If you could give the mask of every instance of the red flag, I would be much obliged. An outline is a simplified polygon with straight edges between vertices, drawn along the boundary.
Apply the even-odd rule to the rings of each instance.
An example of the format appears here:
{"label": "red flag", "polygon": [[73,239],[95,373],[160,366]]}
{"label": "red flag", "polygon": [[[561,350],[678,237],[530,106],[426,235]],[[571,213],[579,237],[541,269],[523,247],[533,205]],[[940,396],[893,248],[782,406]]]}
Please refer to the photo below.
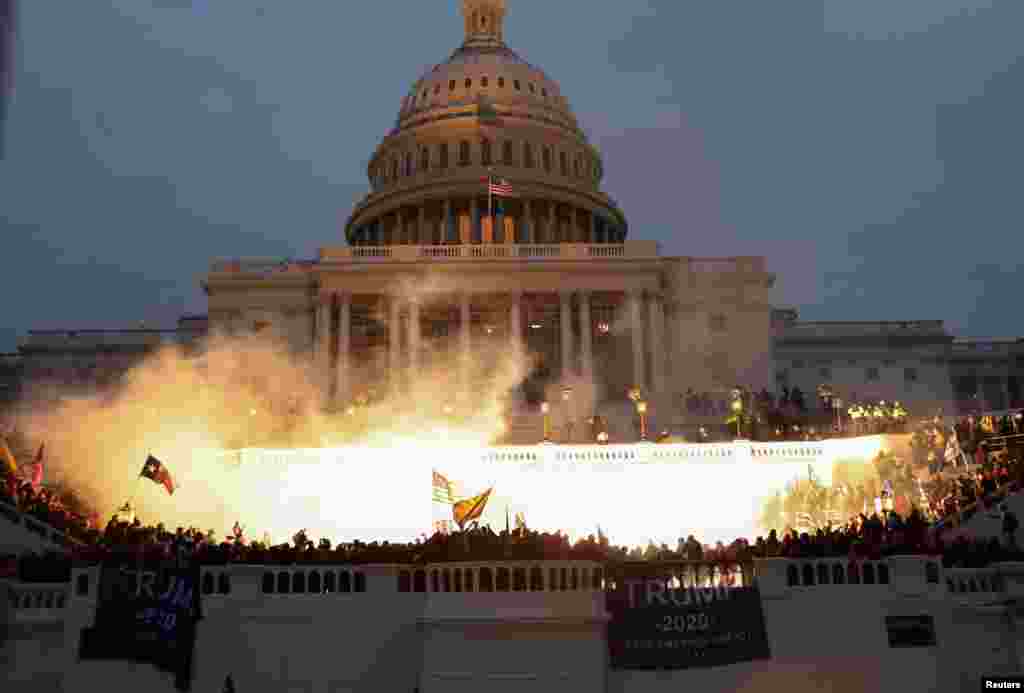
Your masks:
{"label": "red flag", "polygon": [[163,463],[151,455],[149,455],[139,476],[147,478],[155,483],[163,485],[167,491],[169,495],[173,495],[175,488],[175,484],[169,471]]}
{"label": "red flag", "polygon": [[42,483],[44,470],[43,462],[45,443],[42,443],[38,451],[32,467],[32,471],[31,484],[34,490],[38,490]]}

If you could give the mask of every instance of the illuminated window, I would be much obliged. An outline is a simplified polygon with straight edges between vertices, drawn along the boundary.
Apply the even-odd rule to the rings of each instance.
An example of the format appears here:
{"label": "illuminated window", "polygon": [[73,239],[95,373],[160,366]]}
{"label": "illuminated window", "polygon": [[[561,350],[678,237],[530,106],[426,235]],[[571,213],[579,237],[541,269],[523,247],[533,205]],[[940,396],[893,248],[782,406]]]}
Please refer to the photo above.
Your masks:
{"label": "illuminated window", "polygon": [[481,79],[481,87],[486,88],[488,87],[488,77],[484,75]]}
{"label": "illuminated window", "polygon": [[503,89],[505,85],[505,81],[504,77],[499,77],[498,80],[498,87]]}
{"label": "illuminated window", "polygon": [[455,80],[450,80],[449,83],[449,89],[450,91],[454,91],[456,83]]}
{"label": "illuminated window", "polygon": [[466,78],[464,82],[464,85],[466,89],[472,88],[471,87],[472,83],[472,79],[470,78]]}

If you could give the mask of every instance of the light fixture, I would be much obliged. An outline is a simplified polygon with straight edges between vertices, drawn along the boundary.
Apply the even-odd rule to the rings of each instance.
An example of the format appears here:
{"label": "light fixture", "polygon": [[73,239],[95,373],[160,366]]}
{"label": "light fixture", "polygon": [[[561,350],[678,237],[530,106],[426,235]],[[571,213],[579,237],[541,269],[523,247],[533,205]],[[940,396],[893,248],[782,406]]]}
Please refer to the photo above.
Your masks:
{"label": "light fixture", "polygon": [[530,327],[535,330],[539,329],[543,326],[539,323],[531,323]]}
{"label": "light fixture", "polygon": [[541,410],[543,414],[548,414],[550,410],[550,406],[548,402],[547,403],[546,401],[541,403]]}
{"label": "light fixture", "polygon": [[647,410],[647,403],[648,402],[641,400],[636,403],[638,413],[642,414],[646,414]]}
{"label": "light fixture", "polygon": [[608,322],[601,321],[597,325],[597,329],[600,334],[608,334],[610,331],[610,326]]}

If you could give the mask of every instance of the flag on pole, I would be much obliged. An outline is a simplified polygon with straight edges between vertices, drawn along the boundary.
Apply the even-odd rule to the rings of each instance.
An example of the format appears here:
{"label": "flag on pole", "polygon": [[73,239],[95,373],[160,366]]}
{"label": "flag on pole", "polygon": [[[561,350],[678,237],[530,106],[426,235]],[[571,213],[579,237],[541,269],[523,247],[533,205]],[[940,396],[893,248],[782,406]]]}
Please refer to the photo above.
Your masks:
{"label": "flag on pole", "polygon": [[490,195],[501,197],[514,197],[515,194],[511,184],[506,180],[490,176],[485,179],[488,185],[488,191]]}
{"label": "flag on pole", "polygon": [[31,486],[37,491],[42,484],[44,468],[43,462],[45,443],[42,443],[38,451],[32,467]]}
{"label": "flag on pole", "polygon": [[6,439],[0,437],[0,459],[4,464],[9,473],[14,477],[17,473],[18,469],[16,460],[7,443]]}
{"label": "flag on pole", "polygon": [[462,530],[467,522],[479,519],[482,515],[494,487],[492,487],[480,494],[457,502],[453,504],[453,519]]}
{"label": "flag on pole", "polygon": [[175,483],[169,471],[163,463],[149,454],[140,473],[141,477],[147,478],[157,484],[163,485],[167,491],[169,495],[173,495],[175,488]]}
{"label": "flag on pole", "polygon": [[432,497],[434,502],[449,504],[453,504],[453,497],[451,483],[446,477],[434,470],[433,471],[433,492]]}

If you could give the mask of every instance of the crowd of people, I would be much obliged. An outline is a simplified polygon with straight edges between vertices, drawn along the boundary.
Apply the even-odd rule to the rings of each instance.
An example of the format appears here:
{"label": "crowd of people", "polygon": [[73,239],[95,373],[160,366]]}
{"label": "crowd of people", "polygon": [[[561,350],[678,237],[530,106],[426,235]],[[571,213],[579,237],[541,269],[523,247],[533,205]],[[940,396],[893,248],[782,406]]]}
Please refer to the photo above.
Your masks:
{"label": "crowd of people", "polygon": [[[69,489],[39,487],[4,470],[0,501],[33,518],[65,533],[74,542],[69,555],[76,560],[99,561],[119,555],[213,562],[289,563],[300,561],[416,564],[468,560],[515,560],[578,559],[613,563],[635,561],[697,561],[739,563],[771,556],[795,558],[848,556],[851,560],[876,559],[899,553],[941,555],[947,564],[975,565],[1017,555],[1017,518],[1000,503],[1005,496],[1024,489],[1024,458],[1017,447],[1005,446],[1005,436],[1015,436],[1020,424],[1012,417],[992,421],[967,417],[948,430],[936,420],[918,426],[913,434],[909,459],[896,461],[890,471],[878,470],[892,496],[894,487],[912,489],[900,494],[905,502],[867,508],[848,521],[813,529],[773,531],[751,543],[741,538],[728,545],[705,546],[692,535],[673,546],[649,544],[645,547],[615,546],[601,533],[571,542],[563,532],[537,532],[524,527],[500,532],[474,523],[461,532],[436,532],[408,544],[356,541],[335,546],[325,537],[315,543],[301,530],[290,543],[273,545],[267,536],[252,540],[239,524],[221,538],[216,531],[187,527],[170,529],[161,524],[145,525],[138,517],[115,514],[103,527],[98,516]],[[974,512],[996,512],[1003,521],[1003,541],[973,541],[957,529]],[[24,562],[28,565],[63,566],[68,557]],[[1007,449],[995,451],[991,444],[997,440]],[[920,495],[909,503],[914,483]]]}

